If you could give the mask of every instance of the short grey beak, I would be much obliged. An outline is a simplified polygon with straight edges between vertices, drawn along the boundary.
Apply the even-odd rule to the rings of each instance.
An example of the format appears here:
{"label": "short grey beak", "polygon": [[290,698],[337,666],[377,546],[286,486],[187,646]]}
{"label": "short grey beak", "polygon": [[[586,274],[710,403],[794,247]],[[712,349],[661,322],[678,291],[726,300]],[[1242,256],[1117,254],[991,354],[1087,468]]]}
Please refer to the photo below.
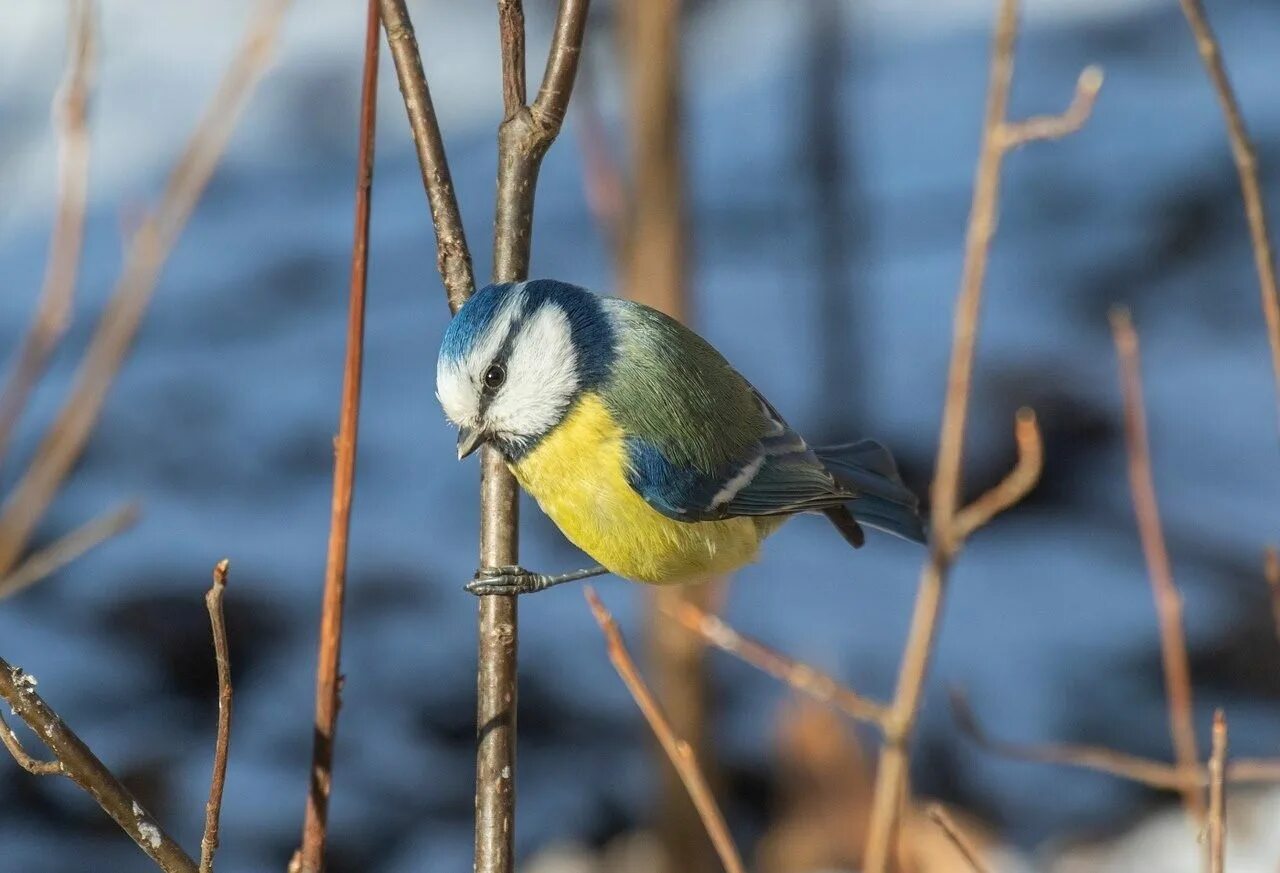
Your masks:
{"label": "short grey beak", "polygon": [[459,460],[464,459],[475,451],[485,440],[485,433],[479,429],[462,426],[459,430],[457,447]]}

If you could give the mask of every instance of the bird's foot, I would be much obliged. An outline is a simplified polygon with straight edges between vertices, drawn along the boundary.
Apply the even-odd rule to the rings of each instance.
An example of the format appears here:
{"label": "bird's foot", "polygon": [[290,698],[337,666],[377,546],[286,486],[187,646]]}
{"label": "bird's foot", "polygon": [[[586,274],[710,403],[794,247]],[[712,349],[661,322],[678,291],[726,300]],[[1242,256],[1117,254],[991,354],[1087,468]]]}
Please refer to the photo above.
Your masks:
{"label": "bird's foot", "polygon": [[532,593],[560,584],[605,574],[607,570],[600,566],[558,575],[551,575],[532,573],[518,566],[513,566],[488,567],[477,570],[475,577],[465,585],[465,590],[477,596],[496,595],[513,596]]}
{"label": "bird's foot", "polygon": [[545,589],[550,581],[550,576],[532,573],[518,566],[508,566],[480,568],[473,579],[465,585],[465,590],[477,596],[494,595],[512,596],[536,592]]}

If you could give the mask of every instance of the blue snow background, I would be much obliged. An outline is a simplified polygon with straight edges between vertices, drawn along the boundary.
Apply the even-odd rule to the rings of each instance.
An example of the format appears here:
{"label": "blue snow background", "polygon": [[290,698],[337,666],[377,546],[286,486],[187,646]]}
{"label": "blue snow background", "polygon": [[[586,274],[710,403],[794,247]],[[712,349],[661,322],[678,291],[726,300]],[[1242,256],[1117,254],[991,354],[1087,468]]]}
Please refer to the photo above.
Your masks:
{"label": "blue snow background", "polygon": [[[1108,78],[1088,128],[1059,143],[1033,145],[1009,158],[980,339],[966,478],[971,494],[994,482],[1013,460],[1012,413],[1023,404],[1038,410],[1048,444],[1044,478],[1032,499],[976,536],[957,566],[917,745],[916,788],[972,807],[1021,846],[1116,827],[1162,799],[1103,776],[999,760],[959,735],[945,701],[949,684],[966,688],[983,719],[1010,739],[1091,741],[1158,758],[1169,755],[1155,619],[1127,492],[1108,306],[1130,304],[1141,336],[1157,489],[1185,611],[1202,738],[1214,706],[1228,708],[1233,754],[1267,756],[1280,750],[1280,660],[1261,572],[1261,549],[1280,532],[1276,405],[1247,233],[1220,115],[1175,2],[1029,2],[1012,106],[1017,116],[1062,109],[1083,64],[1100,62]],[[282,869],[298,838],[311,744],[313,669],[344,334],[363,4],[328,1],[295,7],[277,60],[163,276],[157,297],[88,449],[38,534],[43,543],[117,502],[137,497],[145,513],[138,527],[0,608],[0,653],[39,677],[41,692],[189,848],[198,845],[214,729],[214,674],[201,595],[217,558],[233,560],[228,602],[236,680],[236,721],[219,867],[222,873]],[[804,433],[878,437],[894,448],[912,485],[924,492],[932,466],[986,75],[990,9],[986,2],[838,4],[845,25],[831,69],[843,175],[816,185],[807,115],[815,30],[800,4],[748,0],[692,4],[686,42],[694,322]],[[470,866],[475,602],[459,588],[475,566],[476,464],[459,462],[433,392],[435,351],[447,320],[424,198],[389,60],[384,54],[363,411],[333,818],[333,871],[456,871]],[[0,475],[9,488],[57,407],[121,264],[121,216],[154,194],[246,21],[250,3],[157,6],[137,0],[105,4],[89,227],[76,321]],[[607,661],[579,590],[568,587],[522,602],[519,845],[525,854],[558,838],[597,840],[646,818],[652,783],[645,729]],[[879,696],[890,694],[923,554],[883,536],[855,556],[820,519],[789,524],[732,586],[726,616],[737,627]],[[42,273],[52,208],[53,150],[47,111],[63,57],[62,4],[7,4],[1,9],[0,136],[0,351],[7,352],[25,329]],[[413,6],[479,276],[487,275],[498,97],[496,25],[488,5],[426,0]],[[147,862],[73,786],[28,777],[0,757],[0,871],[141,870]],[[1271,212],[1280,214],[1280,5],[1218,0],[1209,5],[1258,148]],[[610,253],[586,206],[574,113],[541,173],[532,272],[611,290]],[[765,677],[713,654],[720,753],[739,786],[767,785],[776,714],[787,693]],[[550,570],[574,567],[581,558],[528,503],[523,522],[525,564]],[[605,2],[589,56],[611,128],[622,142]],[[848,251],[823,272],[820,227],[834,189]],[[600,591],[636,640],[642,597],[613,579]],[[768,796],[742,786],[726,803],[745,836],[761,821]],[[529,3],[532,83],[550,20],[549,3]]]}

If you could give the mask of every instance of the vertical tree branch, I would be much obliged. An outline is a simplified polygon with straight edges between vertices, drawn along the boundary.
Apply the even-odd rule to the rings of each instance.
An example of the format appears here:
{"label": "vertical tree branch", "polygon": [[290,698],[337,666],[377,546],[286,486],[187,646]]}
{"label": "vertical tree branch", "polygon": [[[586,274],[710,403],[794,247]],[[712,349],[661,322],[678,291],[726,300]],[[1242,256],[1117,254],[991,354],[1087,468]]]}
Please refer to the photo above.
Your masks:
{"label": "vertical tree branch", "polygon": [[[523,12],[521,0],[499,0],[503,59],[505,116],[498,133],[498,179],[494,228],[494,282],[516,281],[527,277],[536,181],[542,157],[558,133],[572,89],[590,0],[561,0],[552,46],[538,98],[532,107],[524,107]],[[476,873],[510,873],[514,866],[517,613],[515,597],[492,595],[480,598],[478,626],[477,715]],[[475,288],[471,264],[439,128],[404,0],[380,0],[380,9],[414,137],[437,236],[438,264],[452,311],[456,311]],[[487,568],[517,563],[518,511],[516,483],[499,456],[488,447],[482,451],[480,561]]]}
{"label": "vertical tree branch", "polygon": [[745,873],[745,869],[707,781],[699,767],[696,753],[690,744],[677,735],[658,702],[645,684],[627,650],[616,622],[590,586],[586,586],[584,593],[594,617],[604,633],[609,657],[678,774],[705,831],[709,836],[727,873]]}
{"label": "vertical tree branch", "polygon": [[1180,0],[1180,4],[1194,36],[1201,59],[1223,111],[1233,158],[1238,172],[1259,282],[1262,304],[1272,359],[1273,375],[1276,385],[1278,409],[1280,409],[1280,291],[1277,280],[1275,252],[1271,240],[1259,176],[1257,157],[1235,94],[1225,68],[1218,42],[1200,0]]}
{"label": "vertical tree branch", "polygon": [[60,486],[84,448],[114,380],[130,348],[151,299],[164,264],[234,131],[239,114],[267,65],[278,28],[290,0],[263,0],[249,27],[244,40],[169,177],[162,198],[130,241],[124,268],[83,360],[70,394],[38,448],[34,459],[0,510],[0,575],[13,567]]}
{"label": "vertical tree branch", "polygon": [[297,860],[301,873],[320,873],[325,867],[328,810],[332,786],[332,769],[342,680],[340,669],[349,536],[358,443],[359,413],[362,378],[370,215],[376,132],[376,103],[379,48],[379,17],[377,0],[367,1],[361,97],[346,349],[334,467],[330,527],[319,637],[313,751],[302,838]]}
{"label": "vertical tree branch", "polygon": [[1212,731],[1212,751],[1209,763],[1209,795],[1207,865],[1209,873],[1224,873],[1225,865],[1226,820],[1226,761],[1228,748],[1227,723],[1223,711],[1219,709],[1215,713]]}
{"label": "vertical tree branch", "polygon": [[[47,775],[62,773],[86,791],[165,873],[198,873],[197,864],[146,812],[131,793],[65,724],[34,690],[36,684],[34,678],[0,658],[0,700],[5,701],[13,713],[23,720],[48,748],[60,766],[56,770],[45,764],[39,771]],[[7,744],[12,733],[5,727],[0,729]]]}
{"label": "vertical tree branch", "polygon": [[1017,29],[1017,0],[1000,0],[994,35],[982,141],[966,235],[964,264],[953,328],[953,340],[936,465],[932,489],[930,556],[922,573],[894,699],[885,727],[885,742],[876,779],[864,870],[868,873],[884,873],[889,864],[909,768],[908,745],[913,734],[934,645],[950,567],[963,543],[966,527],[960,523],[960,478],[979,315],[990,246],[996,229],[1001,167],[1008,150],[1034,139],[1058,137],[1079,128],[1087,118],[1101,83],[1101,72],[1091,66],[1080,75],[1072,105],[1060,117],[1062,124],[1046,124],[1044,118],[1022,126],[1007,120]]}
{"label": "vertical tree branch", "polygon": [[[1194,724],[1190,670],[1182,613],[1182,600],[1175,584],[1163,534],[1150,464],[1149,443],[1142,391],[1138,339],[1127,310],[1118,307],[1112,310],[1110,318],[1119,362],[1124,401],[1125,432],[1131,493],[1158,618],[1170,732],[1177,765],[1191,772],[1199,768],[1198,749]],[[1196,826],[1203,822],[1204,806],[1200,791],[1188,787],[1184,792],[1184,805]]]}
{"label": "vertical tree branch", "polygon": [[90,150],[87,123],[90,82],[95,64],[93,34],[95,10],[92,0],[73,0],[69,5],[67,68],[55,102],[53,115],[58,136],[58,205],[44,281],[35,318],[15,354],[13,367],[0,395],[0,460],[4,457],[11,435],[30,395],[70,320],[84,234]]}
{"label": "vertical tree branch", "polygon": [[219,824],[227,770],[232,715],[233,693],[230,668],[229,646],[223,605],[229,562],[224,558],[214,568],[212,585],[205,597],[206,607],[210,617],[219,687],[218,718],[213,769],[201,848],[200,873],[212,873],[214,856],[219,844]]}

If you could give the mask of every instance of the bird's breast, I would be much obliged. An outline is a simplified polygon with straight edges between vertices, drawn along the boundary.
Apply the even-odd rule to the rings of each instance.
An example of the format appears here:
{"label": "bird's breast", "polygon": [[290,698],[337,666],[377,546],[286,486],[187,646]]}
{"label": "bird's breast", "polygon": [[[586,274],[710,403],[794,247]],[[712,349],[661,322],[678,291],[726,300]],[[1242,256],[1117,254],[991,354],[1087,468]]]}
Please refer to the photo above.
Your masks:
{"label": "bird's breast", "polygon": [[760,541],[772,526],[762,526],[747,518],[691,523],[673,520],[654,510],[628,482],[629,459],[624,433],[599,395],[588,393],[580,397],[561,423],[510,468],[522,486],[573,543],[615,574],[638,581],[664,583],[692,581],[731,571],[755,559]]}

